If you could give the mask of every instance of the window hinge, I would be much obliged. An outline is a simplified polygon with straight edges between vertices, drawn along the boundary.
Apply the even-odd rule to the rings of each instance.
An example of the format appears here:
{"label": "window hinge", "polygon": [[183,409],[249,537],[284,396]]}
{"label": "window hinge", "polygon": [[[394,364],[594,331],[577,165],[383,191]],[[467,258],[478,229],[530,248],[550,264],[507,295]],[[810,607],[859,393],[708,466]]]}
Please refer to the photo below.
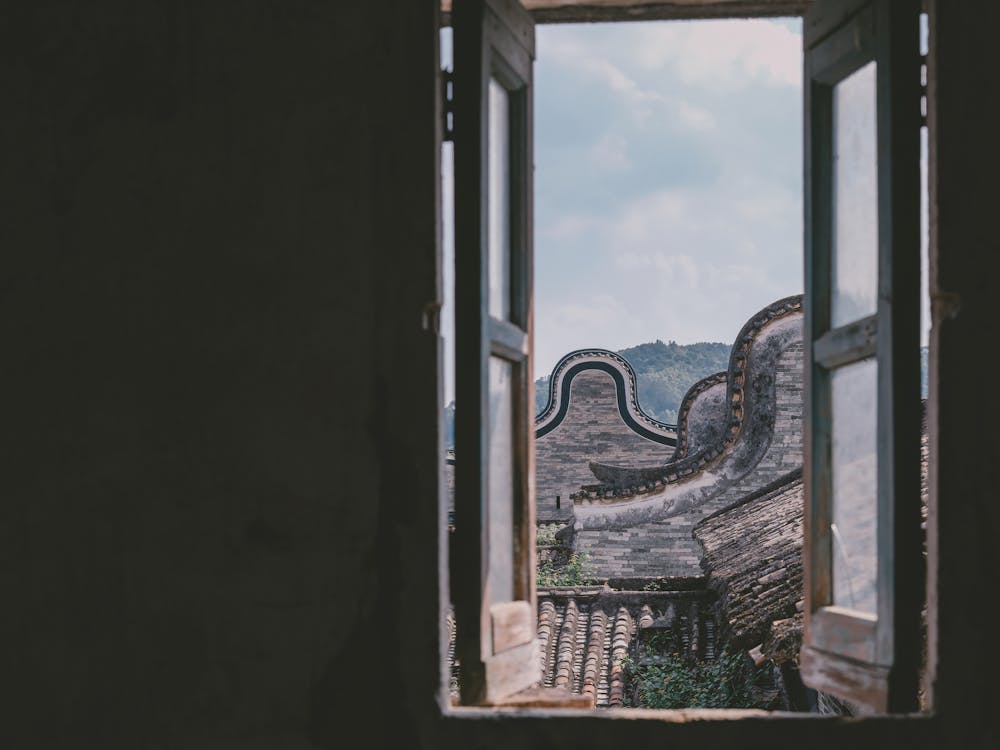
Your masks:
{"label": "window hinge", "polygon": [[446,69],[442,69],[442,96],[443,142],[454,142],[454,74],[452,70]]}
{"label": "window hinge", "polygon": [[927,127],[928,100],[927,89],[928,76],[927,54],[922,54],[920,60],[920,114],[921,112],[920,127]]}

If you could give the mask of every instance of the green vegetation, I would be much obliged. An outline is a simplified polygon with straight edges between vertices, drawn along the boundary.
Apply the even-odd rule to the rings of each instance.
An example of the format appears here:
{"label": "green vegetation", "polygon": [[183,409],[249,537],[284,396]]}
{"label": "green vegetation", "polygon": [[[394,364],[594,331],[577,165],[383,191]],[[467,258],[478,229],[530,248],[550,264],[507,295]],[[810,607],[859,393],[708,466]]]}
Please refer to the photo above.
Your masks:
{"label": "green vegetation", "polygon": [[556,523],[540,524],[536,530],[536,546],[546,546],[560,544],[556,537],[556,533],[563,527],[563,524]]}
{"label": "green vegetation", "polygon": [[[631,690],[632,704],[637,707],[670,709],[687,708],[768,708],[769,699],[756,688],[759,672],[745,654],[722,652],[715,661],[701,661],[683,658],[675,654],[662,653],[641,661],[628,657],[622,661]],[[654,651],[660,651],[655,636],[649,644]]]}
{"label": "green vegetation", "polygon": [[582,553],[571,553],[568,562],[562,565],[550,562],[542,562],[537,565],[536,576],[536,583],[538,587],[571,586],[578,586],[590,584],[593,580],[591,569],[588,562],[588,554]]}

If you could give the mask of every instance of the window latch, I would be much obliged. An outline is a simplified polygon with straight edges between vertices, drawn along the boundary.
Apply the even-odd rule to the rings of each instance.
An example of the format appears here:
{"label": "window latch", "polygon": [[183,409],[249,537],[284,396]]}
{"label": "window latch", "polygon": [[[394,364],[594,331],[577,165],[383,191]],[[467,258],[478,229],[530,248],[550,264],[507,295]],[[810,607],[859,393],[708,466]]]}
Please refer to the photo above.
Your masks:
{"label": "window latch", "polygon": [[443,142],[454,142],[454,71],[442,68],[441,72],[442,76],[442,108]]}

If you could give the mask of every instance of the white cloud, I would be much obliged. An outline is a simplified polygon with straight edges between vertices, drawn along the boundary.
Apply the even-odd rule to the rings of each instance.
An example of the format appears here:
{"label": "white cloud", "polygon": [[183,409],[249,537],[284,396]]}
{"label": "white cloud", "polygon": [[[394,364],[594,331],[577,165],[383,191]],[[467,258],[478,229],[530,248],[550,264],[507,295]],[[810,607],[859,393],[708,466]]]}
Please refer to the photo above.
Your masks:
{"label": "white cloud", "polygon": [[765,20],[723,20],[714,22],[647,24],[635,28],[635,43],[632,49],[635,62],[644,70],[671,70],[683,83],[725,91],[752,83],[796,87],[801,86],[801,36],[783,25]]}
{"label": "white cloud", "polygon": [[696,261],[689,255],[682,253],[675,254],[648,252],[643,254],[625,253],[617,257],[619,265],[626,270],[637,271],[647,275],[665,288],[672,287],[682,287],[690,291],[696,291],[701,285],[701,269]]}
{"label": "white cloud", "polygon": [[[729,21],[557,27],[539,29],[538,55],[540,92],[535,111],[547,151],[540,150],[536,218],[536,375],[546,374],[560,357],[572,349],[590,346],[618,349],[653,340],[732,342],[749,316],[779,297],[801,292],[801,37],[786,25],[770,22]],[[560,102],[550,115],[545,101]]]}
{"label": "white cloud", "polygon": [[595,50],[587,46],[581,41],[569,38],[565,35],[552,36],[545,45],[544,52],[546,64],[552,65],[575,71],[576,74],[585,80],[605,86],[636,101],[655,100],[660,98],[656,93],[643,90],[635,81],[608,58],[595,55]]}
{"label": "white cloud", "polygon": [[590,148],[590,158],[594,165],[600,168],[618,171],[627,169],[633,165],[628,153],[628,144],[623,136],[611,134],[606,134]]}
{"label": "white cloud", "polygon": [[615,294],[598,292],[573,295],[568,295],[569,299],[561,300],[541,298],[536,301],[536,319],[544,322],[544,335],[535,337],[535,377],[548,374],[562,356],[575,349],[592,347],[614,349],[623,348],[622,340],[630,340],[629,331],[637,330],[638,322],[635,316],[637,310],[629,305],[628,301]]}
{"label": "white cloud", "polygon": [[710,112],[704,108],[690,102],[684,101],[678,102],[678,115],[681,121],[691,130],[703,132],[707,130],[717,130],[718,124],[716,117]]}
{"label": "white cloud", "polygon": [[[637,30],[626,24],[608,36],[614,43],[586,44],[582,35],[578,38],[550,31],[543,36],[544,45],[539,57],[540,61],[596,88],[603,88],[615,94],[620,101],[619,115],[641,128],[657,122],[667,121],[690,130],[699,131],[716,127],[716,120],[711,112],[691,100],[679,97],[667,78],[641,83],[624,66],[639,72],[629,51],[633,44],[642,44],[644,28],[660,24],[640,24]],[[581,102],[581,107],[586,107],[586,102]]]}
{"label": "white cloud", "polygon": [[555,218],[541,227],[541,233],[546,240],[561,241],[580,239],[595,227],[595,218],[590,216],[578,214],[565,214]]}
{"label": "white cloud", "polygon": [[[536,332],[539,358],[537,374],[541,374],[566,352],[586,345],[617,349],[656,339],[673,339],[683,343],[704,340],[731,342],[748,317],[777,298],[802,291],[801,258],[801,197],[771,186],[763,178],[755,187],[733,180],[699,188],[662,189],[635,198],[617,211],[562,219],[587,229],[566,240],[559,279],[539,274]],[[557,250],[543,241],[537,250],[541,254]]]}

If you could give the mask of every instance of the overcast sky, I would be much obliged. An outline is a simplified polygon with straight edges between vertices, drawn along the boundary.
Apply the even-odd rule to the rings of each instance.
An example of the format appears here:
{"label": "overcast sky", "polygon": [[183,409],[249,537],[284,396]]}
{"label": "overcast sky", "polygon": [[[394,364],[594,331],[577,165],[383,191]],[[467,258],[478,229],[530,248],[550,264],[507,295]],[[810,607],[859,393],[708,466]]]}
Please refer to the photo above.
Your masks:
{"label": "overcast sky", "polygon": [[788,19],[549,26],[538,26],[535,105],[536,375],[546,374],[565,352],[588,345],[616,349],[656,340],[732,342],[748,317],[774,299],[802,292],[801,21]]}
{"label": "overcast sky", "polygon": [[[618,349],[658,339],[689,343],[709,340],[731,343],[748,317],[770,302],[802,291],[801,22],[797,19],[538,26],[535,77],[535,375],[546,375],[562,355],[581,346]],[[446,202],[445,228],[450,228],[450,207]],[[446,403],[453,398],[451,381],[446,386]]]}
{"label": "overcast sky", "polygon": [[[658,339],[686,343],[709,341],[731,344],[748,317],[775,299],[802,292],[802,66],[800,18],[537,26],[535,75],[535,376],[545,376],[565,353],[581,347],[623,348]],[[451,185],[451,144],[443,153],[445,286],[451,289],[453,260]],[[445,404],[453,399],[453,354],[446,337],[454,322],[448,293],[442,323],[446,338]],[[929,316],[925,274],[922,307],[922,345],[927,343]],[[450,29],[442,37],[442,64],[451,68]],[[923,263],[926,270],[927,203],[921,209]],[[926,53],[926,18],[921,18],[921,48]],[[926,143],[920,160],[926,171]]]}

